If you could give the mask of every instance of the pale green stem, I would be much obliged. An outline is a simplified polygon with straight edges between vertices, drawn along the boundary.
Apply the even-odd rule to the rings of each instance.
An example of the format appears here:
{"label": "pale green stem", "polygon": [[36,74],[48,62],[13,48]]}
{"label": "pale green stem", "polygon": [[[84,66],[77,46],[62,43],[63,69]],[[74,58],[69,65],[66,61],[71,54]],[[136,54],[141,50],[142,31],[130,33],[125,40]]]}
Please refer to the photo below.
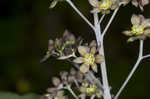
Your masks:
{"label": "pale green stem", "polygon": [[138,67],[143,58],[143,47],[144,41],[142,40],[140,40],[139,52],[139,56],[136,63],[131,71],[123,84],[117,93],[114,99],[118,99],[119,96],[126,86],[133,75]]}
{"label": "pale green stem", "polygon": [[80,99],[78,97],[71,88],[71,86],[69,85],[64,89],[66,89],[73,95],[75,99]]}
{"label": "pale green stem", "polygon": [[148,55],[143,56],[143,58],[141,59],[149,58],[150,56],[150,54]]}
{"label": "pale green stem", "polygon": [[90,21],[89,23],[89,21],[77,8],[73,3],[71,0],[66,0],[70,5],[81,17],[94,31],[95,29],[95,28],[91,23]]}
{"label": "pale green stem", "polygon": [[104,60],[101,64],[102,79],[104,91],[104,96],[103,94],[104,99],[111,99],[110,88],[109,87],[107,75],[107,71],[106,67],[105,58],[104,52],[103,41],[101,37],[101,31],[100,24],[98,24],[99,20],[98,22],[99,18],[98,20],[98,14],[96,13],[94,13],[94,19],[95,29],[95,33],[98,45],[99,46],[101,47],[99,51],[100,54],[104,56]]}
{"label": "pale green stem", "polygon": [[115,10],[112,15],[109,21],[104,30],[102,34],[102,39],[103,39],[107,31],[115,17],[121,5],[121,3]]}
{"label": "pale green stem", "polygon": [[95,95],[92,95],[90,99],[94,99],[95,97]]}
{"label": "pale green stem", "polygon": [[98,23],[98,24],[102,24],[101,23],[103,20],[105,16],[105,15],[106,14],[102,15]]}

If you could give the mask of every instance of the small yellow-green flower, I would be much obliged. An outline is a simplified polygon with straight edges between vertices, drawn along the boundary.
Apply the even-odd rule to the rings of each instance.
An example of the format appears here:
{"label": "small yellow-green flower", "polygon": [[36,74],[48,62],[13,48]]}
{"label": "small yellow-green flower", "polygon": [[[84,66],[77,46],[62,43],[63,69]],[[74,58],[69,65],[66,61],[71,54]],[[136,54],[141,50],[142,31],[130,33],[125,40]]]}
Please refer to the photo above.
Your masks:
{"label": "small yellow-green flower", "polygon": [[134,15],[131,17],[131,21],[132,25],[131,30],[124,31],[123,33],[128,36],[132,36],[128,39],[129,42],[139,39],[145,39],[146,37],[150,37],[150,19],[145,19],[144,16],[140,15]]}
{"label": "small yellow-green flower", "polygon": [[88,95],[92,95],[92,94],[96,93],[96,87],[94,85],[90,85],[87,89],[86,87],[86,92]]}
{"label": "small yellow-green flower", "polygon": [[99,98],[103,97],[102,96],[102,95],[99,90],[95,85],[91,84],[90,85],[87,81],[86,83],[82,83],[82,87],[81,85],[80,90],[83,94],[87,94],[85,95],[90,96],[94,95]]}
{"label": "small yellow-green flower", "polygon": [[133,0],[131,1],[134,6],[137,7],[139,6],[142,11],[145,10],[143,8],[144,6],[149,4],[149,0]]}
{"label": "small yellow-green flower", "polygon": [[[97,63],[100,64],[103,60],[103,56],[95,53],[97,53],[97,50],[95,46],[91,47],[85,46],[79,46],[78,49],[78,51],[81,56],[82,57],[78,57],[73,61],[76,63],[83,64],[80,66],[80,70],[83,74],[84,73],[88,72],[90,67],[91,67],[94,72],[97,72]],[[92,44],[93,45],[91,42],[90,46]]]}
{"label": "small yellow-green flower", "polygon": [[109,10],[114,10],[116,7],[117,9],[117,7],[119,4],[119,0],[99,0],[101,1],[97,0],[89,0],[89,2],[93,7],[94,9],[90,12],[94,12],[92,13],[96,12],[97,13],[102,12],[103,14],[107,14],[111,11]]}

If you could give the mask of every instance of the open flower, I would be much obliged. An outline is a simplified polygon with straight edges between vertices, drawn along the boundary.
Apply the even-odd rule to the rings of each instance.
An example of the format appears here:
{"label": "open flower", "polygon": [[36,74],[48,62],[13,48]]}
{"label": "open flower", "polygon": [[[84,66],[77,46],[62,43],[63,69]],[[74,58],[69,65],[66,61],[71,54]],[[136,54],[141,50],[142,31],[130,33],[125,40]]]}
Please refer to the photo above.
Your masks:
{"label": "open flower", "polygon": [[80,87],[80,92],[84,95],[90,96],[94,95],[98,98],[101,98],[102,96],[102,95],[99,90],[96,86],[87,82],[83,82]]}
{"label": "open flower", "polygon": [[143,12],[144,9],[143,8],[144,6],[149,4],[149,0],[133,0],[131,1],[134,6],[138,7],[138,5]]}
{"label": "open flower", "polygon": [[113,9],[117,8],[118,4],[119,4],[119,0],[99,0],[101,1],[97,0],[89,0],[89,3],[95,8],[90,12],[94,12],[92,13],[96,12],[97,13],[102,12],[103,14],[107,14],[111,11],[109,10],[115,10]]}
{"label": "open flower", "polygon": [[124,31],[123,33],[127,36],[132,36],[127,40],[130,42],[131,42],[138,39],[144,40],[146,37],[150,37],[150,19],[145,19],[144,16],[140,15],[134,15],[131,17],[131,21],[132,25],[131,30]]}
{"label": "open flower", "polygon": [[[97,48],[94,46],[90,47],[86,46],[79,46],[78,49],[79,55],[80,53],[81,57],[77,57],[74,61],[76,63],[82,64],[80,67],[80,71],[83,73],[85,73],[89,71],[90,65],[92,69],[94,72],[97,72],[97,63],[100,64],[103,60],[103,56],[95,53],[97,53]],[[91,43],[90,45],[95,45]]]}

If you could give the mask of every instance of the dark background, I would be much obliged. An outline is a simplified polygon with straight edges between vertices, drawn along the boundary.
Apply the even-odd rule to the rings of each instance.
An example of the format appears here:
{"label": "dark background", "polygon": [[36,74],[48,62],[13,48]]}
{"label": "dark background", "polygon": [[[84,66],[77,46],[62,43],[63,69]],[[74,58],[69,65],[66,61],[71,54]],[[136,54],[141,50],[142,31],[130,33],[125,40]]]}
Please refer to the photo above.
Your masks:
{"label": "dark background", "polygon": [[[53,58],[49,59],[47,62],[40,64],[39,61],[45,54],[47,50],[47,45],[50,38],[54,39],[58,36],[61,36],[64,30],[67,29],[71,31],[76,37],[81,36],[85,39],[85,41],[89,42],[93,39],[95,39],[94,34],[90,27],[82,20],[68,4],[64,2],[59,4],[53,9],[49,9],[50,1],[48,0],[0,0],[0,33],[1,31],[0,40],[0,91],[19,93],[17,94],[34,93],[41,94],[45,93],[45,89],[51,86],[51,77],[58,75],[60,71],[64,70],[68,70],[71,66],[61,61],[58,61]],[[126,43],[127,37],[120,33],[130,27],[130,19],[133,13],[138,14],[143,14],[145,17],[150,18],[150,12],[149,14],[150,5],[146,6],[144,12],[141,12],[139,8],[136,8],[130,4],[125,7],[121,7],[119,11],[109,29],[105,38],[105,46],[106,60],[108,68],[108,75],[110,84],[112,87],[112,92],[115,94],[123,82],[136,61],[138,53],[138,41],[131,43]],[[149,88],[150,90],[150,59],[147,59],[140,64],[140,66],[125,89],[121,95],[120,99],[150,99]],[[72,0],[75,4],[92,23],[93,16],[88,12],[92,9],[88,2],[84,0]],[[144,53],[150,53],[150,46],[149,48],[150,39],[146,39],[144,46]],[[111,14],[108,14],[103,22],[102,27],[103,27],[107,24],[107,20],[109,19]]]}

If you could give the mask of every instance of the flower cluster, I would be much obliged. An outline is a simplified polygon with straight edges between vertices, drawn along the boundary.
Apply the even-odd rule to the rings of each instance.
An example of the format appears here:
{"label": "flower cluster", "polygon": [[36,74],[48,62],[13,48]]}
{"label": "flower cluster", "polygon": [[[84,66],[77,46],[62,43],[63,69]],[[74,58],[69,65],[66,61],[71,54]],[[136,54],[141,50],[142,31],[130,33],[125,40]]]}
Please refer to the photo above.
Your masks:
{"label": "flower cluster", "polygon": [[[81,97],[87,95],[85,96],[90,96],[94,95],[99,98],[100,98],[104,95],[102,95],[103,91],[101,88],[103,87],[101,86],[97,87],[96,85],[92,84],[90,80],[85,77],[90,77],[88,76],[84,76],[86,75],[80,72],[80,71],[73,68],[71,68],[70,72],[66,72],[66,71],[60,73],[60,77],[58,78],[59,77],[54,77],[52,78],[52,82],[54,86],[55,87],[49,88],[47,90],[47,94],[44,95],[40,98],[43,99],[68,99],[70,98],[66,96],[65,93],[68,89],[69,92],[68,86],[69,87],[77,91],[78,91],[78,96]],[[91,81],[94,82],[94,80]]]}
{"label": "flower cluster", "polygon": [[128,30],[123,32],[126,36],[130,36],[131,37],[127,40],[130,42],[131,42],[138,39],[144,40],[146,37],[150,37],[150,19],[145,19],[144,16],[140,15],[134,15],[131,17],[131,21],[132,25],[131,30]]}
{"label": "flower cluster", "polygon": [[99,63],[103,62],[103,56],[98,54],[98,49],[100,49],[96,47],[96,42],[94,41],[92,41],[89,46],[80,46],[78,47],[78,51],[81,57],[78,57],[72,61],[76,62],[75,63],[81,64],[80,69],[81,72],[84,73],[88,72],[90,67],[91,67],[94,72],[97,72],[97,64],[101,64]]}
{"label": "flower cluster", "polygon": [[103,14],[107,14],[111,11],[109,10],[113,10],[118,7],[119,3],[119,0],[99,0],[101,1],[97,0],[89,0],[89,3],[93,6],[93,10],[90,12],[94,12],[92,13],[96,12],[97,13],[102,12]]}
{"label": "flower cluster", "polygon": [[73,84],[75,84],[79,87],[78,83],[81,83],[83,80],[83,75],[80,71],[76,71],[73,67],[70,71],[71,72],[65,72],[67,71],[61,72],[60,73],[60,78],[56,77],[54,77],[52,78],[52,82],[54,86],[55,87],[49,88],[47,90],[48,93],[41,97],[41,99],[68,99],[68,97],[64,95],[64,93],[67,88],[67,86],[73,86]]}
{"label": "flower cluster", "polygon": [[63,37],[61,38],[57,38],[54,40],[49,40],[48,51],[46,52],[46,56],[40,61],[42,62],[44,61],[52,55],[57,57],[59,59],[66,59],[71,57],[74,56],[76,50],[78,45],[80,44],[81,40],[80,36],[77,40],[74,35],[67,30],[65,30],[63,34]]}

